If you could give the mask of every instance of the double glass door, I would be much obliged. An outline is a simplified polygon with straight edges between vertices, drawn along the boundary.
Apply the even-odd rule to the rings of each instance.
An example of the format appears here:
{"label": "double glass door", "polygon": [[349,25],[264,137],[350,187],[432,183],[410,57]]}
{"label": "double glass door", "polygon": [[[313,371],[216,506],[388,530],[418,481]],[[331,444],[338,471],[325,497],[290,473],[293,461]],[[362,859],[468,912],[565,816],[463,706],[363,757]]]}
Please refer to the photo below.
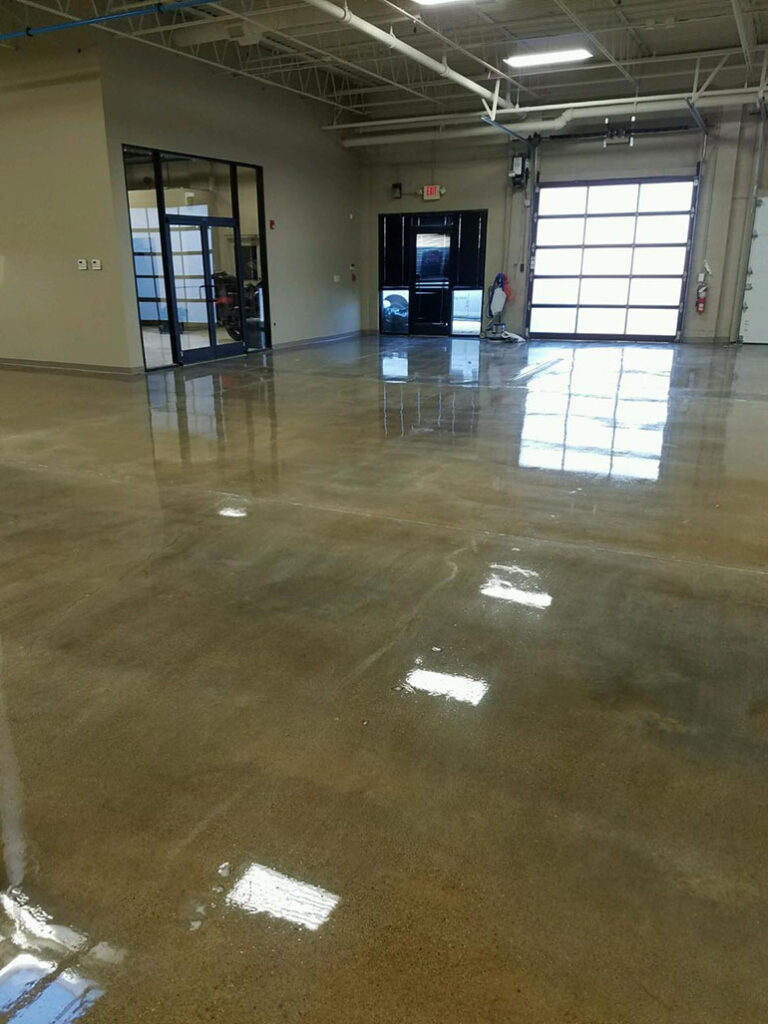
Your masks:
{"label": "double glass door", "polygon": [[165,219],[166,245],[169,256],[170,299],[169,313],[174,325],[180,363],[187,363],[242,354],[246,350],[242,277],[238,267],[238,235],[234,219],[227,218],[168,215]]}

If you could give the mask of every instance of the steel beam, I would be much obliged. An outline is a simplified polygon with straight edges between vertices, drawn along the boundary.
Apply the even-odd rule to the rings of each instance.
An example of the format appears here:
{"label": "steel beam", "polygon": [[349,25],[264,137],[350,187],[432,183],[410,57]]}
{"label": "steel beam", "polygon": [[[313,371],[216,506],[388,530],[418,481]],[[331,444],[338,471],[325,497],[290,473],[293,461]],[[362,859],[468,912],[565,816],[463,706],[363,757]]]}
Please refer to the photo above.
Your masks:
{"label": "steel beam", "polygon": [[748,70],[752,65],[752,57],[757,40],[754,20],[751,13],[742,7],[742,0],[731,0],[733,12],[744,57]]}
{"label": "steel beam", "polygon": [[610,52],[564,0],[553,0],[556,5],[580,30],[590,41],[595,48],[599,50],[602,54],[631,84],[636,85],[635,80],[620,61]]}

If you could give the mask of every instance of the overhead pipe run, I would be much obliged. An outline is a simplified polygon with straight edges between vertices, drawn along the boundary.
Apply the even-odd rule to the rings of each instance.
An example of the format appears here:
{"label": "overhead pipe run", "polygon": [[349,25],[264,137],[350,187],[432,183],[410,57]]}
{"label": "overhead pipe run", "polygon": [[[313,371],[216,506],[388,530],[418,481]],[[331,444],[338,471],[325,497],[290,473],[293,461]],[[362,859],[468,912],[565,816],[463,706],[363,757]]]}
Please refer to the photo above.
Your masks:
{"label": "overhead pipe run", "polygon": [[186,8],[203,6],[211,0],[177,0],[169,3],[156,3],[129,10],[115,12],[99,16],[36,27],[29,26],[25,28],[4,33],[0,33],[0,43],[47,34],[59,31],[101,24],[112,21],[147,14],[159,14]]}
{"label": "overhead pipe run", "polygon": [[[476,112],[465,112],[458,114],[433,113],[428,115],[412,116],[350,122],[339,122],[323,126],[323,130],[328,132],[353,131],[369,131],[375,128],[396,128],[407,125],[441,125],[449,123],[476,122],[478,116]],[[567,109],[613,106],[618,103],[635,102],[632,97],[624,96],[604,99],[519,106],[515,105],[497,111],[496,120],[501,120],[507,117],[524,117],[534,113],[557,112]],[[700,88],[692,93],[668,93],[636,98],[637,102],[656,102],[667,100],[691,99],[698,103],[698,97],[706,92],[707,96],[732,95],[736,89],[706,90]],[[760,85],[763,93],[768,89],[768,73],[765,83]],[[765,57],[768,59],[768,48]]]}
{"label": "overhead pipe run", "polygon": [[[536,120],[521,120],[510,125],[516,136],[526,139],[533,135],[548,135],[559,132],[574,121],[594,119],[595,115],[608,117],[675,112],[688,109],[689,94],[673,96],[640,98],[628,102],[606,101],[589,102],[589,105],[575,105],[565,108],[558,117]],[[491,127],[481,127],[396,133],[385,135],[361,135],[342,140],[342,146],[350,148],[474,138],[501,142],[509,139],[506,127],[483,118]],[[760,98],[760,89],[755,87],[712,93],[699,97],[695,105],[700,109],[742,106]],[[518,114],[523,114],[526,108],[517,108]]]}
{"label": "overhead pipe run", "polygon": [[392,32],[387,32],[354,14],[347,8],[340,7],[328,0],[305,0],[312,6],[329,16],[354,28],[385,46],[400,53],[427,68],[436,74],[474,93],[495,108],[514,109],[514,104],[499,97],[497,92],[491,91],[473,80],[451,69],[445,62],[441,63],[400,39]]}

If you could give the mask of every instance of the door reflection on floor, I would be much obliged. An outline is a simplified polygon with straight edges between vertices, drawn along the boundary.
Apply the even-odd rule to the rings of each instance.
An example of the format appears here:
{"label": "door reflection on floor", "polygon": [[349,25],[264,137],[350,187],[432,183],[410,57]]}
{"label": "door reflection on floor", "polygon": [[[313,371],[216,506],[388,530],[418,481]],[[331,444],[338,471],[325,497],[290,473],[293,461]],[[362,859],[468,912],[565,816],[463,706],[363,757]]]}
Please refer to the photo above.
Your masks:
{"label": "door reflection on floor", "polygon": [[454,435],[472,435],[477,430],[479,414],[477,386],[480,370],[480,340],[471,338],[433,339],[419,343],[407,338],[393,338],[380,341],[380,370],[383,383],[382,404],[383,430],[386,437],[439,433]]}

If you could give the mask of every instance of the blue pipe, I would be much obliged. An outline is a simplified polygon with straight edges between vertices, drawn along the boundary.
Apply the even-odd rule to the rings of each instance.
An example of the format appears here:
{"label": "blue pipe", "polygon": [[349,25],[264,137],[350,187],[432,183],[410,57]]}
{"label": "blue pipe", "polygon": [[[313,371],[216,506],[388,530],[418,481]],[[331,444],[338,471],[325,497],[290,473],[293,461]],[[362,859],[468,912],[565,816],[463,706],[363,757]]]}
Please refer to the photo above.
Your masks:
{"label": "blue pipe", "polygon": [[0,42],[32,37],[53,32],[108,22],[119,19],[154,13],[163,13],[184,8],[202,6],[212,0],[175,0],[169,3],[158,2],[131,10],[112,13],[79,20],[59,23],[38,27],[28,27],[10,32],[0,33]]}

